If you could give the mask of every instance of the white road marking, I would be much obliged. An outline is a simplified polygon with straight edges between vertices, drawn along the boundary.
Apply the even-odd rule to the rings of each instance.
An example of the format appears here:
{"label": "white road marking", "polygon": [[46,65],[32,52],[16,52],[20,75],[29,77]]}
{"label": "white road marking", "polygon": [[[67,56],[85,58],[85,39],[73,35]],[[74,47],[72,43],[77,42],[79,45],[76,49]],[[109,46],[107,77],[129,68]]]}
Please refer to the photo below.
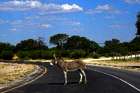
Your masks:
{"label": "white road marking", "polygon": [[135,90],[139,92],[140,92],[140,89],[128,82],[122,79],[121,78],[114,75],[110,74],[97,70],[92,70],[106,75],[107,75],[112,77],[118,80],[119,80],[133,88]]}
{"label": "white road marking", "polygon": [[34,79],[30,81],[20,85],[9,89],[2,92],[0,93],[6,93],[18,88],[22,87],[31,83],[42,77],[45,73],[46,75],[47,69],[45,67],[45,71],[40,75]]}
{"label": "white road marking", "polygon": [[81,83],[83,78],[83,76],[80,72],[80,78],[79,83]]}

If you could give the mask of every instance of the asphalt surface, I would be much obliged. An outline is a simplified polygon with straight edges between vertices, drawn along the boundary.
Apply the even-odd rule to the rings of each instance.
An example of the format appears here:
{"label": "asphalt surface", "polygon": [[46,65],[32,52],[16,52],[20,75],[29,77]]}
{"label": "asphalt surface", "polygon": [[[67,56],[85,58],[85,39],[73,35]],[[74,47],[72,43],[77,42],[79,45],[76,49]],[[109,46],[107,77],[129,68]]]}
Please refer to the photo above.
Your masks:
{"label": "asphalt surface", "polygon": [[136,72],[135,73],[127,71],[123,71],[114,69],[97,67],[89,66],[87,70],[85,70],[87,77],[88,82],[86,85],[82,84],[78,84],[79,78],[80,77],[78,72],[69,72],[68,75],[68,85],[64,86],[63,84],[64,80],[64,77],[62,71],[58,67],[50,66],[49,64],[45,63],[39,65],[45,65],[47,69],[47,73],[44,76],[28,85],[15,89],[6,93],[140,93],[128,85],[119,80],[116,79],[110,76],[94,71],[95,70],[103,71],[117,76],[129,82],[134,85],[138,88],[140,88],[140,73]]}

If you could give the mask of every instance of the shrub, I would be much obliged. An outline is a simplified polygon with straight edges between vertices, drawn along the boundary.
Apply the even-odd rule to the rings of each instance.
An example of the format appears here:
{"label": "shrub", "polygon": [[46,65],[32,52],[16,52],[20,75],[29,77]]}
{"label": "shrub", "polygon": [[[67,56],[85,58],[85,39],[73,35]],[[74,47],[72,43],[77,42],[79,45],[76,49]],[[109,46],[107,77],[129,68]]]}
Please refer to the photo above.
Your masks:
{"label": "shrub", "polygon": [[27,51],[19,51],[17,54],[17,56],[21,59],[29,59],[29,52]]}
{"label": "shrub", "polygon": [[30,51],[19,51],[17,54],[17,56],[21,59],[52,59],[53,57],[53,55],[54,51],[46,50],[34,50]]}
{"label": "shrub", "polygon": [[89,57],[97,59],[101,56],[100,55],[96,53],[91,53],[87,56]]}
{"label": "shrub", "polygon": [[70,57],[70,53],[73,51],[68,50],[64,50],[61,52],[61,56],[64,57]]}
{"label": "shrub", "polygon": [[35,50],[33,51],[29,51],[29,58],[34,59],[41,59],[41,56],[42,54],[40,50]]}
{"label": "shrub", "polygon": [[47,51],[42,51],[41,54],[41,58],[44,59],[52,59],[53,57],[54,52],[49,50],[45,50]]}
{"label": "shrub", "polygon": [[13,51],[8,51],[4,50],[6,51],[2,51],[0,55],[0,59],[1,58],[5,60],[11,60],[12,59],[14,55]]}
{"label": "shrub", "polygon": [[77,58],[82,58],[86,56],[86,52],[82,50],[73,50],[69,55],[70,58],[79,59]]}

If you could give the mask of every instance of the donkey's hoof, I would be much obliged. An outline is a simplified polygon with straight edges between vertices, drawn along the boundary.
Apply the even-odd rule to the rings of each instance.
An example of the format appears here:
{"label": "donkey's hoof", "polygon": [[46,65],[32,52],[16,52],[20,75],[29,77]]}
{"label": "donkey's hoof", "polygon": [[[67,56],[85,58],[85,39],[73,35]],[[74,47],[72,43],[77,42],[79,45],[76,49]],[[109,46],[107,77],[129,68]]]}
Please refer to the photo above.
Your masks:
{"label": "donkey's hoof", "polygon": [[85,81],[84,84],[87,84],[87,81]]}
{"label": "donkey's hoof", "polygon": [[68,85],[66,84],[68,83],[64,83],[64,86]]}
{"label": "donkey's hoof", "polygon": [[79,82],[79,84],[82,84],[82,82]]}

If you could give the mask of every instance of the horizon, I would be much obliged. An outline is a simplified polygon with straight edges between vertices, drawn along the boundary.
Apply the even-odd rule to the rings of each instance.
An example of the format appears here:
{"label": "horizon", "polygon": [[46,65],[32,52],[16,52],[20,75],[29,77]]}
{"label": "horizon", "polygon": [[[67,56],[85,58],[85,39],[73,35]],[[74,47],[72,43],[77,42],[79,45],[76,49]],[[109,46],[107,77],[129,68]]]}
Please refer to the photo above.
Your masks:
{"label": "horizon", "polygon": [[1,0],[0,3],[0,42],[7,42],[15,45],[16,44],[22,40],[25,40],[31,38],[36,39],[39,37],[44,37],[46,42],[47,40],[47,45],[49,45],[48,41],[50,36],[51,36],[58,33],[65,33],[71,36],[74,35],[78,35],[84,37],[85,37],[98,43],[103,43],[107,40],[110,40],[114,38],[119,40],[122,42],[128,42],[132,40],[136,35],[136,29],[135,24],[137,19],[137,15],[140,10],[140,0],[118,0],[110,2],[105,0],[97,0],[95,1],[91,0],[85,1],[87,0],[63,0],[59,1],[55,0]]}

